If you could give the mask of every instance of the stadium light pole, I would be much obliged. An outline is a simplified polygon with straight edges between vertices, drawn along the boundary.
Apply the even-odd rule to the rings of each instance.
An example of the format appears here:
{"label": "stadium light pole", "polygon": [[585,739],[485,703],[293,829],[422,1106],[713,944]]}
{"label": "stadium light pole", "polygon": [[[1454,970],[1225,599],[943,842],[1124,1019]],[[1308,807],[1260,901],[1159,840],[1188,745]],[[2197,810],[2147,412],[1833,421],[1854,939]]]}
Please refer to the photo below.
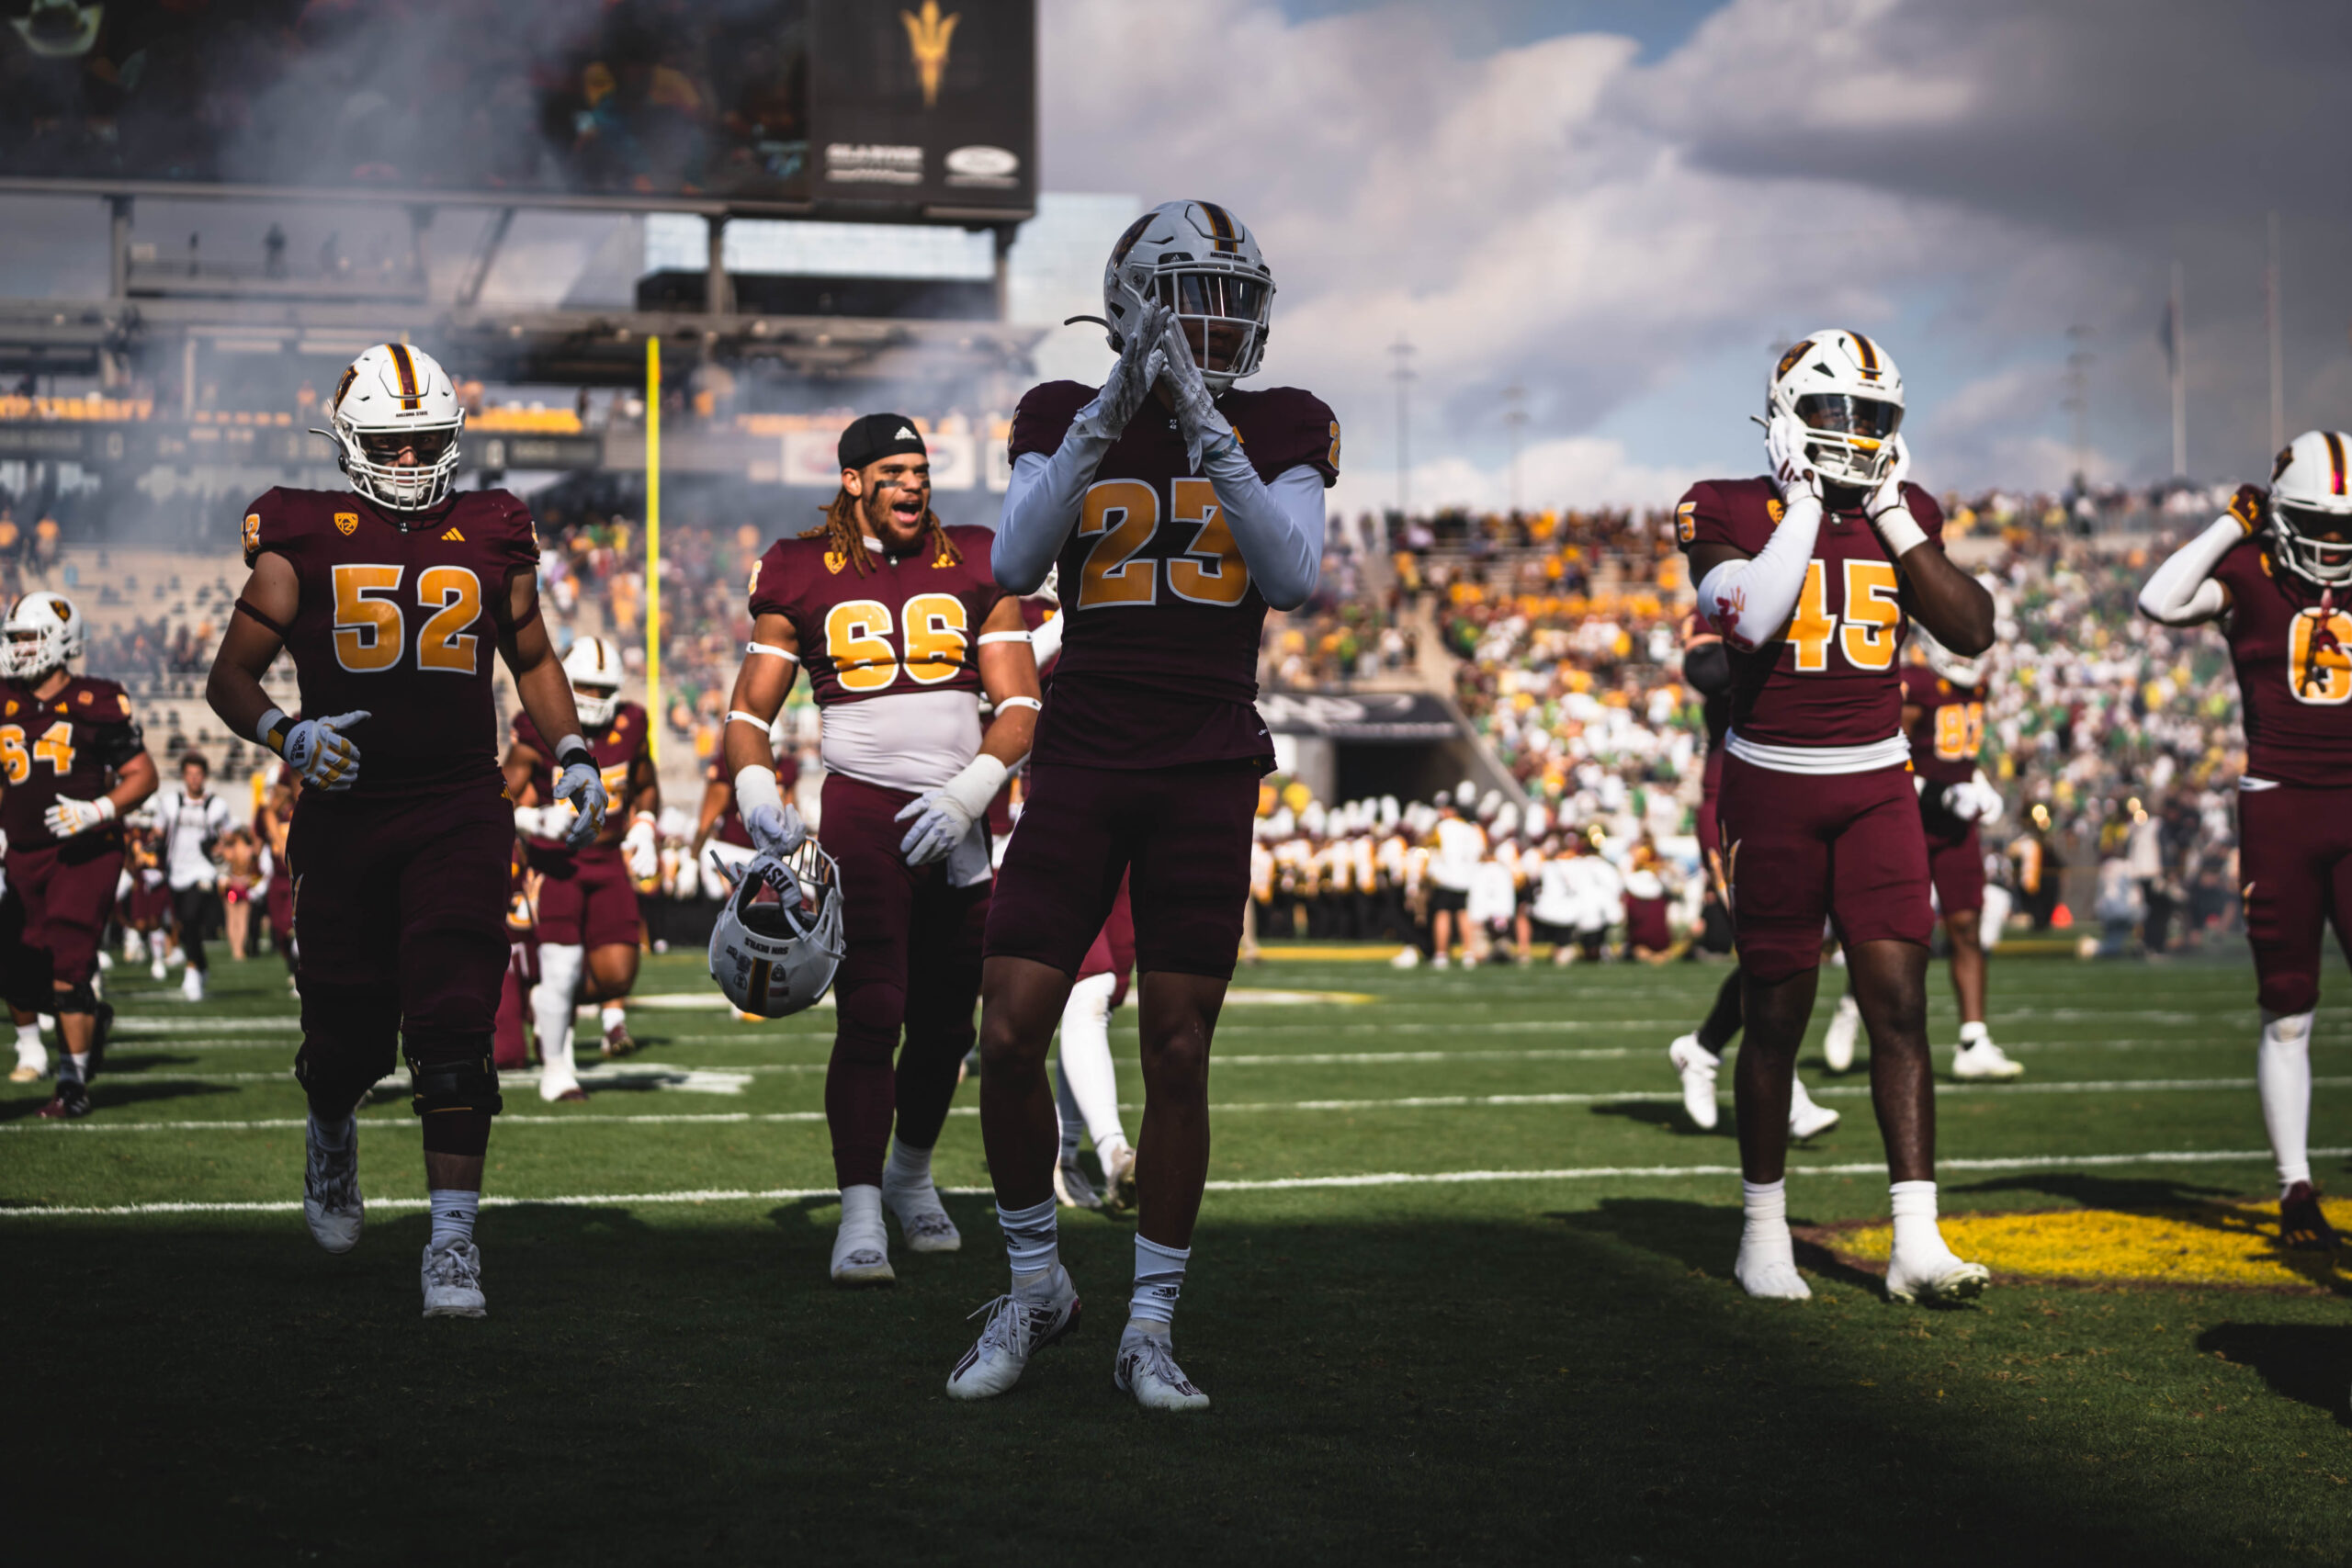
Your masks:
{"label": "stadium light pole", "polygon": [[1510,502],[1511,513],[1518,514],[1523,512],[1521,480],[1521,449],[1522,431],[1529,418],[1522,405],[1526,390],[1514,384],[1502,391],[1506,408],[1503,419],[1510,434]]}
{"label": "stadium light pole", "polygon": [[2169,313],[2171,359],[2172,469],[2176,479],[2188,476],[2184,276],[2182,265],[2177,260],[2172,264]]}
{"label": "stadium light pole", "polygon": [[2087,434],[2087,390],[2088,370],[2094,357],[2086,347],[2092,331],[2087,325],[2076,324],[2066,329],[2070,345],[2066,362],[2067,394],[2064,405],[2070,414],[2070,434],[2074,455],[2075,478],[2078,486],[2087,489],[2088,438]]}
{"label": "stadium light pole", "polygon": [[2278,213],[2273,209],[2267,216],[2267,256],[2265,294],[2269,360],[2270,443],[2273,451],[2282,450],[2286,444],[2283,378],[2282,308],[2280,289],[2280,229]]}
{"label": "stadium light pole", "polygon": [[647,595],[646,605],[646,678],[649,721],[648,745],[658,765],[662,711],[661,701],[660,493],[661,381],[660,336],[649,335],[646,346],[646,505],[645,536]]}
{"label": "stadium light pole", "polygon": [[1415,376],[1409,365],[1409,357],[1416,350],[1401,331],[1397,341],[1390,346],[1389,353],[1396,357],[1396,364],[1392,375],[1396,384],[1396,460],[1397,512],[1401,523],[1409,511],[1408,411],[1408,388]]}

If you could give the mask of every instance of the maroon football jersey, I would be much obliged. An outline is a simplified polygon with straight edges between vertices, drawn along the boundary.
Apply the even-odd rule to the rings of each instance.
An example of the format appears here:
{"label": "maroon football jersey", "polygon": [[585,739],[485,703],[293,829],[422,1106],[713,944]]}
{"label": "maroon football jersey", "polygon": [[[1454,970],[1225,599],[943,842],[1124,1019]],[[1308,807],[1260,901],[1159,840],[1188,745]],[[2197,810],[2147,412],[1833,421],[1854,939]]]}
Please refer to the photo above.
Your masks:
{"label": "maroon football jersey", "polygon": [[1902,671],[1903,705],[1921,708],[1921,714],[1908,730],[1914,772],[1934,784],[1954,784],[1970,780],[1977,768],[1984,733],[1984,701],[1981,688],[1957,685],[1925,665],[1908,665]]}
{"label": "maroon football jersey", "polygon": [[305,717],[323,717],[358,709],[370,715],[348,731],[362,758],[355,796],[391,796],[437,793],[496,778],[499,762],[492,675],[512,576],[534,571],[538,554],[529,513],[505,491],[460,491],[427,513],[391,513],[355,492],[271,489],[250,506],[243,526],[246,564],[274,551],[291,563],[300,579],[300,607],[283,639],[295,663]]}
{"label": "maroon football jersey", "polygon": [[[1101,462],[1057,561],[1059,602],[1069,621],[1033,755],[1099,767],[1142,768],[1272,756],[1272,741],[1253,705],[1261,637],[1267,604],[1251,580],[1206,476],[1192,474],[1178,423],[1148,401]],[[1313,468],[1328,487],[1338,480],[1340,424],[1325,402],[1300,389],[1232,390],[1217,400],[1261,479],[1269,481],[1296,467]],[[1080,383],[1041,384],[1023,397],[1013,420],[1009,458],[1057,452],[1072,420],[1097,392]]]}
{"label": "maroon football jersey", "polygon": [[[143,750],[143,739],[122,686],[107,680],[75,675],[46,700],[35,698],[30,684],[0,681],[0,826],[11,849],[49,848],[59,841],[45,826],[44,812],[60,797],[93,801],[112,788],[114,773]],[[112,821],[78,837],[119,840],[120,823]]]}
{"label": "maroon football jersey", "polygon": [[751,615],[782,614],[792,621],[814,698],[820,707],[910,693],[950,691],[980,693],[977,643],[983,624],[1002,596],[989,570],[991,531],[968,525],[945,529],[961,560],[945,559],[926,533],[908,554],[894,557],[870,549],[871,570],[862,575],[850,558],[833,552],[826,537],[778,539],[754,567],[749,588]]}
{"label": "maroon football jersey", "polygon": [[[639,758],[650,756],[650,720],[643,705],[627,701],[616,704],[611,722],[594,734],[583,734],[607,797],[607,814],[599,842],[616,842],[625,833],[629,820],[630,776]],[[517,712],[511,723],[514,741],[537,753],[540,761],[531,779],[540,807],[555,804],[556,771],[553,742],[545,738],[526,713]],[[558,839],[533,840],[538,848],[560,844]]]}
{"label": "maroon football jersey", "polygon": [[[1749,650],[1728,645],[1733,672],[1731,728],[1743,739],[1763,745],[1820,748],[1859,746],[1887,740],[1901,733],[1902,684],[1896,671],[1908,624],[1900,573],[1860,510],[1825,515],[1795,610],[1773,639]],[[1686,553],[1698,544],[1725,544],[1752,557],[1761,552],[1782,517],[1783,506],[1770,479],[1702,480],[1686,492],[1678,508],[1678,537]],[[1940,548],[1941,513],[1935,501],[1917,486],[1904,485],[1905,502],[1935,547]]]}
{"label": "maroon football jersey", "polygon": [[2288,785],[2341,789],[2352,768],[2352,613],[2335,604],[2333,597],[2277,565],[2264,537],[2256,535],[2229,551],[2212,575],[2233,596],[2224,628],[2241,692],[2243,720],[2248,749],[2245,776]]}

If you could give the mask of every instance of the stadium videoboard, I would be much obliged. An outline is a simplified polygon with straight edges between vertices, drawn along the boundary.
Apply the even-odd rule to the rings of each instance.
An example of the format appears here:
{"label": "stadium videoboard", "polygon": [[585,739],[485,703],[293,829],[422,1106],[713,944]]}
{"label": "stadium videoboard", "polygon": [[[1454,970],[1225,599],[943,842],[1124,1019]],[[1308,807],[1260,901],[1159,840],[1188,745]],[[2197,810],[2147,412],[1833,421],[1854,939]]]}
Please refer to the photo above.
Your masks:
{"label": "stadium videoboard", "polygon": [[802,211],[841,205],[877,218],[1019,219],[1035,208],[1035,0],[700,0],[685,6],[657,0],[411,0],[398,6],[257,0],[232,7],[145,0],[45,4],[13,9],[0,38],[0,177],[84,189],[169,186],[351,191],[427,197]]}

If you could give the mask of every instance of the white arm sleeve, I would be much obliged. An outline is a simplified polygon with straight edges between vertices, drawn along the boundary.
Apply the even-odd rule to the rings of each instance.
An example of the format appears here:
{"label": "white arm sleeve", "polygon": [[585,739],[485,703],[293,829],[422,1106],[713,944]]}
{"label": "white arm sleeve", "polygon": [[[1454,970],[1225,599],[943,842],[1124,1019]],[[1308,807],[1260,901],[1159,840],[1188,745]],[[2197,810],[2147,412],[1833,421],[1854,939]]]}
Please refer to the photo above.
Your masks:
{"label": "white arm sleeve", "polygon": [[1084,494],[1111,443],[1093,422],[1098,406],[1091,402],[1075,418],[1053,457],[1025,452],[1015,461],[991,551],[991,569],[998,585],[1013,593],[1029,594],[1040,585],[1078,519]]}
{"label": "white arm sleeve", "polygon": [[1710,625],[1733,646],[1746,651],[1770,640],[1789,619],[1795,607],[1815,545],[1823,510],[1817,500],[1802,494],[1791,503],[1764,549],[1754,558],[1725,562],[1712,570],[1700,585],[1698,605]]}
{"label": "white arm sleeve", "polygon": [[2226,513],[2168,557],[2142,589],[2137,604],[2143,615],[2165,625],[2183,626],[2199,624],[2218,616],[2227,607],[2227,591],[2210,576],[2229,550],[2248,536],[2245,528],[2236,517]]}
{"label": "white arm sleeve", "polygon": [[1067,614],[1058,612],[1031,633],[1031,646],[1035,662],[1041,670],[1057,656],[1063,642],[1067,625]]}
{"label": "white arm sleeve", "polygon": [[1305,464],[1284,470],[1270,486],[1261,479],[1237,440],[1220,442],[1204,456],[1204,464],[1235,540],[1259,590],[1272,608],[1287,611],[1304,604],[1317,584],[1325,531],[1324,485],[1319,472]]}

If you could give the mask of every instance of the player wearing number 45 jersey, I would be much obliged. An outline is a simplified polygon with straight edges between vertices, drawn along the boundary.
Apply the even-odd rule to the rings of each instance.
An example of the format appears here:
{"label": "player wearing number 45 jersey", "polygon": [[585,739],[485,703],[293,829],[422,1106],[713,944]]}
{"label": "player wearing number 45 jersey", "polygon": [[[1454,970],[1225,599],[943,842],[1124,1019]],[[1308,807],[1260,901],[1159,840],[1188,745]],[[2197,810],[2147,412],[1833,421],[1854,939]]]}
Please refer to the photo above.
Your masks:
{"label": "player wearing number 45 jersey", "polygon": [[1930,923],[1927,852],[1903,728],[1898,653],[1915,614],[1946,647],[1974,655],[1993,641],[1991,598],[1944,556],[1935,502],[1906,480],[1902,382],[1894,364],[1860,333],[1814,333],[1786,352],[1767,385],[1769,479],[1702,481],[1679,503],[1678,525],[1705,615],[1729,649],[1733,682],[1719,825],[1744,983],[1746,1037],[1735,1077],[1747,1220],[1735,1273],[1751,1295],[1799,1298],[1811,1293],[1793,1264],[1783,1185],[1792,1077],[1815,997],[1825,918],[1843,943],[1871,1042],[1872,1088],[1894,1184],[1894,1240],[1886,1290],[1900,1300],[1973,1297],[1989,1276],[1950,1252],[1935,1223],[1932,1073],[1926,1032],[1925,976]]}
{"label": "player wearing number 45 jersey", "polygon": [[[562,775],[553,793],[575,807],[574,845],[595,836],[606,800],[538,609],[533,525],[522,503],[502,491],[450,493],[464,412],[441,366],[401,344],[370,348],[345,371],[329,403],[331,432],[354,493],[273,489],[251,505],[243,530],[249,576],[211,671],[207,698],[232,731],[255,737],[304,780],[288,844],[304,1034],[295,1070],[310,1101],[304,1210],[314,1237],[331,1252],[348,1251],[361,1232],[354,1110],[393,1065],[396,1041],[410,1067],[434,1217],[422,1270],[425,1316],[484,1314],[480,1256],[471,1238],[491,1119],[501,1108],[492,1038],[509,948],[506,926],[514,822],[501,781],[492,688],[493,649],[506,660],[525,710],[553,747]],[[293,657],[307,717],[297,722],[274,706],[259,680],[282,649]]]}
{"label": "player wearing number 45 jersey", "polygon": [[1057,1255],[1055,1175],[1059,1138],[1046,1054],[1075,978],[1127,876],[1134,920],[1145,1107],[1136,1150],[1138,1219],[1134,1293],[1114,1367],[1114,1382],[1148,1408],[1194,1408],[1209,1402],[1177,1366],[1169,1337],[1206,1176],[1209,1144],[1206,1086],[1211,1035],[1238,953],[1260,777],[1272,766],[1272,742],[1253,705],[1257,653],[1266,609],[1296,607],[1314,591],[1324,536],[1323,491],[1338,478],[1339,426],[1326,404],[1297,389],[1233,390],[1261,359],[1274,284],[1250,231],[1214,203],[1178,200],[1147,212],[1118,239],[1105,269],[1105,310],[1117,365],[1100,391],[1066,381],[1034,388],[1016,408],[1010,449],[1012,475],[992,554],[997,582],[1028,594],[1055,569],[1068,629],[1039,728],[1024,808],[1007,845],[988,925],[981,1030],[983,1131],[1012,1282],[947,1383],[951,1396],[984,1398],[1012,1387],[1034,1351],[1076,1326],[1080,1300]]}
{"label": "player wearing number 45 jersey", "polygon": [[2352,604],[2352,435],[2332,430],[2301,434],[2275,457],[2269,488],[2242,487],[2222,516],[2165,562],[2140,592],[2142,613],[2174,626],[2218,621],[2227,640],[2240,689],[2248,753],[2239,795],[2241,877],[2248,936],[2254,950],[2262,1026],[2257,1060],[2258,1089],[2281,1185],[2281,1240],[2293,1249],[2331,1253],[2339,1244],[2312,1185],[2308,1145],[2312,1075],[2308,1051],[2317,999],[2324,924],[2334,921],[2340,943],[2352,953],[2352,616],[2339,603]]}

